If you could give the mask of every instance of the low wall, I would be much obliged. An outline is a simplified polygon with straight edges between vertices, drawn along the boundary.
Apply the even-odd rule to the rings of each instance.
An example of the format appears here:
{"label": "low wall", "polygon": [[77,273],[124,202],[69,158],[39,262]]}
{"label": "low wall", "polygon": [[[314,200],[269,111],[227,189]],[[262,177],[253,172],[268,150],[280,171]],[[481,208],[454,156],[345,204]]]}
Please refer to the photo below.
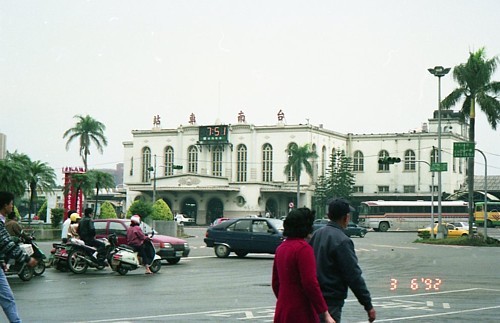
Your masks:
{"label": "low wall", "polygon": [[33,231],[34,235],[37,240],[60,240],[61,238],[61,234],[62,230],[59,228],[55,229],[50,226],[40,225],[38,226],[32,226],[31,230],[29,231]]}
{"label": "low wall", "polygon": [[178,232],[177,223],[176,221],[163,221],[153,220],[152,227],[153,225],[154,230],[159,234],[171,236],[176,237],[178,236]]}

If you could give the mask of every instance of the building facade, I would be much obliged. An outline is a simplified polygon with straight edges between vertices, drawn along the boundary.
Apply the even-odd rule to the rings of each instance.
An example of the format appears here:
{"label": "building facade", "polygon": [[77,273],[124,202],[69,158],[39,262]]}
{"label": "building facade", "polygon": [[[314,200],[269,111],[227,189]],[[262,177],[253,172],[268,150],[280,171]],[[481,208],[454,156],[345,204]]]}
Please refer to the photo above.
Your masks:
{"label": "building facade", "polygon": [[[343,150],[352,158],[355,177],[354,197],[356,201],[387,198],[412,199],[429,199],[433,191],[437,191],[437,175],[434,181],[428,164],[437,161],[437,119],[433,118],[420,129],[402,133],[374,134],[343,134],[310,124],[286,125],[283,116],[278,115],[278,121],[275,125],[259,126],[246,123],[240,112],[237,124],[197,125],[192,115],[189,124],[173,129],[162,129],[156,118],[152,130],[133,130],[131,141],[124,142],[124,182],[127,194],[127,208],[137,198],[156,199],[162,198],[170,207],[174,213],[182,213],[194,218],[198,224],[206,224],[218,217],[233,217],[266,214],[276,217],[286,216],[290,206],[296,205],[297,179],[293,174],[285,174],[284,169],[288,159],[287,150],[290,146],[309,144],[319,157],[311,161],[313,168],[312,177],[303,171],[300,180],[301,204],[310,206],[318,177],[326,173],[331,154],[338,149]],[[466,176],[465,159],[453,158],[453,142],[466,141],[467,127],[451,112],[442,115],[442,161],[448,163],[448,169],[442,172],[442,192],[453,193],[464,185]],[[378,159],[386,156],[401,157],[401,163],[391,165],[379,164]]]}

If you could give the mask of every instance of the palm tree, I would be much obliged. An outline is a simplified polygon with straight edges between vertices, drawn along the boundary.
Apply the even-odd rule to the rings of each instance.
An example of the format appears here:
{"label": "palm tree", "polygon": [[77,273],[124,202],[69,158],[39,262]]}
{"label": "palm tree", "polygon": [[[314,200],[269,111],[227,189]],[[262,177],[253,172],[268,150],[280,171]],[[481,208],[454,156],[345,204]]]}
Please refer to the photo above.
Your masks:
{"label": "palm tree", "polygon": [[24,178],[24,174],[23,169],[21,164],[14,162],[8,158],[0,160],[0,191],[5,191],[10,192],[16,196],[21,197],[24,193],[26,188]]}
{"label": "palm tree", "polygon": [[287,150],[288,156],[288,160],[287,164],[284,169],[285,174],[293,174],[297,179],[297,207],[299,207],[300,189],[300,179],[303,167],[307,173],[312,176],[313,172],[313,169],[309,159],[317,157],[317,154],[313,151],[310,150],[309,144],[304,144],[306,145],[300,147],[295,144],[291,144]]}
{"label": "palm tree", "polygon": [[88,115],[86,116],[77,115],[74,117],[78,119],[78,121],[74,127],[69,129],[64,133],[63,138],[69,137],[66,144],[66,150],[68,150],[70,144],[74,139],[79,138],[80,144],[80,155],[83,161],[85,171],[87,171],[88,161],[88,155],[90,155],[90,146],[92,142],[96,145],[99,152],[103,154],[103,147],[107,145],[107,139],[104,135],[105,125]]}
{"label": "palm tree", "polygon": [[34,212],[33,208],[34,206],[34,202],[37,196],[37,191],[44,192],[52,192],[56,185],[56,175],[54,171],[47,163],[39,161],[35,161],[33,162],[29,161],[26,168],[26,181],[30,189],[30,193],[29,214],[28,223],[32,222],[31,221],[31,216]]}
{"label": "palm tree", "polygon": [[98,198],[100,189],[105,189],[107,190],[116,187],[114,177],[110,174],[102,171],[94,170],[89,170],[86,174],[89,178],[90,183],[93,183],[95,198],[94,214],[97,214],[97,210]]}
{"label": "palm tree", "polygon": [[[475,142],[475,131],[476,103],[486,115],[489,124],[495,131],[500,118],[500,103],[498,96],[500,93],[500,82],[490,81],[497,67],[499,61],[497,56],[490,59],[485,58],[485,49],[482,48],[475,52],[470,52],[467,62],[454,67],[453,72],[453,77],[460,86],[452,91],[442,102],[442,107],[448,109],[456,105],[459,101],[463,99],[463,103],[460,112],[464,120],[468,118],[469,122],[469,142]],[[468,158],[468,178],[467,176],[469,195],[469,226],[472,230],[473,215],[472,204],[473,206],[474,184],[474,158]]]}

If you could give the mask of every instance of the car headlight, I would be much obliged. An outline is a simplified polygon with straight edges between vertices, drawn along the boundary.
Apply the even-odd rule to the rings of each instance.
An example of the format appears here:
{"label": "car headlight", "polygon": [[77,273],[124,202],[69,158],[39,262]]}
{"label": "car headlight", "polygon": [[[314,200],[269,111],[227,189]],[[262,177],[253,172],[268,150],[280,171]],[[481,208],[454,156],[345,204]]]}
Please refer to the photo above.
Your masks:
{"label": "car headlight", "polygon": [[164,242],[160,243],[160,248],[164,248],[171,249],[172,247],[172,245],[171,244],[167,242],[168,243],[162,243]]}
{"label": "car headlight", "polygon": [[184,244],[184,248],[187,249],[189,248],[189,245],[186,241]]}

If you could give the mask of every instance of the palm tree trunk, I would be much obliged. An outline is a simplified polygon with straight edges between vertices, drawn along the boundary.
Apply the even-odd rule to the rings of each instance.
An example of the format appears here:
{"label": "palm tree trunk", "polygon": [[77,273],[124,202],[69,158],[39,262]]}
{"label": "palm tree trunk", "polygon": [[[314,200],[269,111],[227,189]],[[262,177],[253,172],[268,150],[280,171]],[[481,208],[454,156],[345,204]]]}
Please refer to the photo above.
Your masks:
{"label": "palm tree trunk", "polygon": [[98,215],[97,214],[97,206],[98,200],[99,190],[99,186],[100,185],[96,184],[96,188],[95,201],[94,212],[94,216]]}
{"label": "palm tree trunk", "polygon": [[299,204],[300,200],[299,202],[300,194],[300,178],[301,177],[297,176],[297,195],[296,208],[299,208]]}
{"label": "palm tree trunk", "polygon": [[30,185],[30,191],[31,189],[30,196],[30,201],[28,219],[28,226],[31,225],[31,219],[32,221],[31,215],[32,215],[34,211],[33,212],[34,201],[36,197],[36,185]]}
{"label": "palm tree trunk", "polygon": [[[469,157],[467,161],[468,161],[467,168],[468,175],[467,179],[468,183],[468,192],[469,214],[469,237],[472,237],[473,224],[474,220],[474,215],[473,211],[474,207],[474,157]],[[469,123],[469,142],[475,143],[475,98],[471,98],[471,103]]]}

